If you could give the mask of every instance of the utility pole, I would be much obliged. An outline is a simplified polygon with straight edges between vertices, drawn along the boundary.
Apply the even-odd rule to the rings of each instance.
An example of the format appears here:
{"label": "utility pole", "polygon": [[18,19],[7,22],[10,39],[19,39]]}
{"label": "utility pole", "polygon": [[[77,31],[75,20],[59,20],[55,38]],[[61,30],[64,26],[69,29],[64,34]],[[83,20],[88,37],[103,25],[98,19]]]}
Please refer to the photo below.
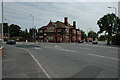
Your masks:
{"label": "utility pole", "polygon": [[115,7],[107,7],[109,8],[113,9],[112,8],[115,10],[115,14],[117,17],[117,8]]}
{"label": "utility pole", "polygon": [[32,30],[33,34],[32,32],[33,39],[33,42],[35,42],[34,39],[34,33],[35,35],[34,30],[34,16],[31,14],[28,15],[32,16],[32,28],[33,32]]}
{"label": "utility pole", "polygon": [[3,45],[4,40],[3,33],[3,0],[2,1],[2,47]]}

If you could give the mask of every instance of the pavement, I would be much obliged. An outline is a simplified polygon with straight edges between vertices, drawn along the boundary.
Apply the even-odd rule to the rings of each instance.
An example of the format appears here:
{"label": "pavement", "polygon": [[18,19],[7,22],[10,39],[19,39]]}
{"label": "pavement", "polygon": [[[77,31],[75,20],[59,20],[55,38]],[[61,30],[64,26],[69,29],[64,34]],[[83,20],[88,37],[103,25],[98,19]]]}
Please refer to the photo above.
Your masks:
{"label": "pavement", "polygon": [[3,52],[3,48],[1,46],[0,51],[0,79],[2,79],[2,58]]}
{"label": "pavement", "polygon": [[4,51],[5,55],[3,58],[3,78],[118,78],[119,74],[118,73],[120,70],[118,67],[118,61],[120,60],[118,56],[118,49],[120,48],[116,47],[103,45],[96,45],[84,43],[83,44],[73,43],[40,43],[40,44],[33,45],[35,44],[26,45],[22,44],[22,45],[19,44],[15,46],[16,45],[5,45],[5,47]]}
{"label": "pavement", "polygon": [[6,78],[39,78],[39,77],[43,78],[47,78],[45,74],[43,73],[41,68],[39,68],[39,66],[37,64],[29,54],[30,53],[28,53],[22,49],[14,46],[15,45],[5,45],[4,47],[4,51],[5,55],[3,57],[3,62],[2,60],[3,64],[3,74],[2,72],[3,76],[1,77]]}

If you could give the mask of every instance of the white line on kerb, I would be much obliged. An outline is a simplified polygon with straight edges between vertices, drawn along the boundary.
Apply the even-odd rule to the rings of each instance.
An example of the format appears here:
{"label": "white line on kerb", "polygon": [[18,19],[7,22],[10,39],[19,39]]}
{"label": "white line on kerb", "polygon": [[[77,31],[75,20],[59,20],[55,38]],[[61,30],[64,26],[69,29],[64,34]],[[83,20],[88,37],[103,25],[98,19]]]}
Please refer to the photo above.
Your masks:
{"label": "white line on kerb", "polygon": [[90,55],[98,57],[111,59],[116,60],[120,60],[120,59],[109,57],[98,55],[93,54],[89,53],[88,55]]}
{"label": "white line on kerb", "polygon": [[27,52],[28,52],[37,63],[42,70],[48,78],[52,78],[50,76],[45,70],[42,66],[32,54],[29,50],[22,48]]}

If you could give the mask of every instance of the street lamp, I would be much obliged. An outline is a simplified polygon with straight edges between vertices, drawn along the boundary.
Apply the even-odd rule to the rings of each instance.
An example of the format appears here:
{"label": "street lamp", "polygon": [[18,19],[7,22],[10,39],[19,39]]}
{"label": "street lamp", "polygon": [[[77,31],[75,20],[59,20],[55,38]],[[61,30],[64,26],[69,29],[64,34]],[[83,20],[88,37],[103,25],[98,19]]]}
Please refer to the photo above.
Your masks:
{"label": "street lamp", "polygon": [[113,8],[115,11],[115,15],[117,15],[117,8],[115,7],[107,7],[111,9]]}
{"label": "street lamp", "polygon": [[2,34],[1,32],[2,36],[1,34],[2,42],[2,46],[5,46],[3,44],[4,40],[3,35],[3,0],[2,1]]}
{"label": "street lamp", "polygon": [[[32,27],[34,27],[34,17],[32,14],[28,14],[32,17]],[[32,35],[33,37],[33,43],[34,41],[34,28],[33,29]]]}

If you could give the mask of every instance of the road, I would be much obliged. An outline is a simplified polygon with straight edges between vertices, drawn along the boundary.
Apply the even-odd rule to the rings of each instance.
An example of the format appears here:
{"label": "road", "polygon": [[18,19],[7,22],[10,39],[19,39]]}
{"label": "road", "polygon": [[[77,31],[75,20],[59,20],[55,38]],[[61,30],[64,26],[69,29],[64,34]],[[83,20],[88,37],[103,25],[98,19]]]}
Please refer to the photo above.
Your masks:
{"label": "road", "polygon": [[116,47],[107,46],[103,45],[84,44],[72,43],[39,43],[41,44],[31,45],[15,45],[17,46],[11,45],[5,45],[5,50],[4,48],[5,54],[5,55],[3,58],[3,78],[118,78],[118,70],[119,72],[118,65],[118,61],[120,60],[118,57],[118,48]]}

